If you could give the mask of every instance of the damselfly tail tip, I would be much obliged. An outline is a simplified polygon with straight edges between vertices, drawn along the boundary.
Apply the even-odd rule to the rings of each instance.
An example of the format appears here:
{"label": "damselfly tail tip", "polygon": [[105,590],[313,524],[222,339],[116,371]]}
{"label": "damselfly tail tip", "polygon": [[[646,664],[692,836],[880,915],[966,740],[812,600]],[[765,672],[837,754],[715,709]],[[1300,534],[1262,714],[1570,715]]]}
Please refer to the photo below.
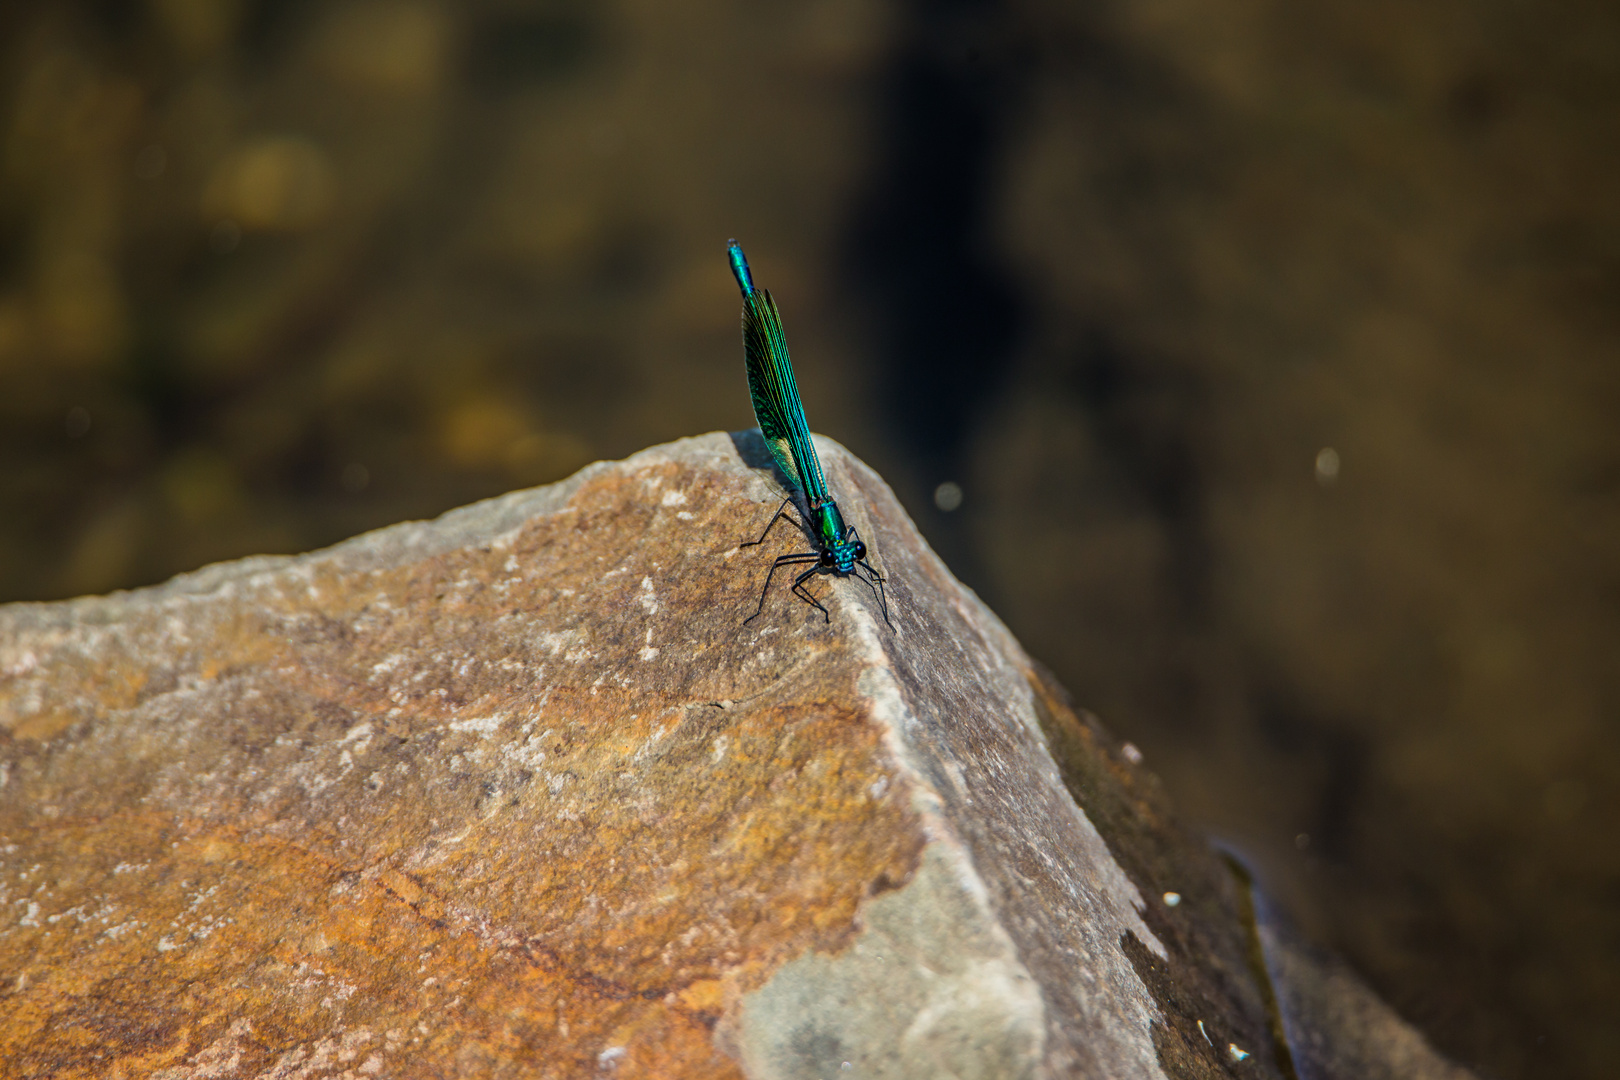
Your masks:
{"label": "damselfly tail tip", "polygon": [[730,239],[728,243],[727,251],[732,271],[745,297],[753,293],[754,288],[749,267],[745,256],[739,244],[735,239]]}

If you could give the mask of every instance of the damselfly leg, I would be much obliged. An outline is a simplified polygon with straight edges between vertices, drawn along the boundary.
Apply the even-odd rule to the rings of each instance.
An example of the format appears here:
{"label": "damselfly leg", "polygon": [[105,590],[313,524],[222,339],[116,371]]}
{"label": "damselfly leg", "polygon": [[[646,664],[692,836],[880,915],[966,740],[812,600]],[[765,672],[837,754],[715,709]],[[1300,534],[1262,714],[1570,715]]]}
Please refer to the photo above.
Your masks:
{"label": "damselfly leg", "polygon": [[[780,556],[772,564],[761,592],[758,606],[755,613],[743,622],[745,626],[762,613],[763,607],[774,572],[779,566],[812,562],[819,563],[821,557],[819,552],[807,552]],[[807,599],[826,614],[826,609],[812,598]],[[799,578],[800,582],[806,576],[816,571],[814,567]],[[799,582],[795,581],[795,592],[797,592]]]}
{"label": "damselfly leg", "polygon": [[[788,515],[786,513],[788,506],[793,502],[793,495],[788,495],[756,541],[742,543],[738,547],[755,546],[763,543],[771,529],[778,520]],[[787,518],[796,525],[802,531],[806,531],[804,525],[795,518]]]}

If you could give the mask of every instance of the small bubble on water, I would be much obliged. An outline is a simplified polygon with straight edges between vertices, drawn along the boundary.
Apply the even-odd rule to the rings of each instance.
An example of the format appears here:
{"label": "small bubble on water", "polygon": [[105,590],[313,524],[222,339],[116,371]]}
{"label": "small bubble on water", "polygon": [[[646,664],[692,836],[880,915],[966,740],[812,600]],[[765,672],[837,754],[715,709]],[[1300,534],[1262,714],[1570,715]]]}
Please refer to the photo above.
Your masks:
{"label": "small bubble on water", "polygon": [[1319,485],[1326,487],[1335,483],[1339,475],[1341,464],[1339,452],[1334,448],[1330,446],[1321,449],[1315,457],[1315,476]]}

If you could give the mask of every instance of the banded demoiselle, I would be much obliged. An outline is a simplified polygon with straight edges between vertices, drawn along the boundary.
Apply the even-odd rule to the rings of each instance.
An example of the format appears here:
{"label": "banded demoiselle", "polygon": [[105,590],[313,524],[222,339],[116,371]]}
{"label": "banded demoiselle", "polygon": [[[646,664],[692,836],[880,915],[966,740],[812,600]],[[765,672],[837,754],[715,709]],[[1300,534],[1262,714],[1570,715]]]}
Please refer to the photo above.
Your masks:
{"label": "banded demoiselle", "polygon": [[[772,457],[792,488],[758,539],[740,546],[755,546],[763,542],[778,520],[787,517],[811,538],[817,550],[779,556],[770,567],[756,611],[744,624],[760,616],[775,570],[784,565],[812,564],[795,578],[791,591],[831,620],[828,610],[806,587],[807,580],[820,572],[856,577],[873,589],[888,623],[884,577],[867,562],[867,548],[853,525],[846,524],[835,500],[830,496],[801,402],[777,308],[769,291],[755,287],[744,252],[734,239],[728,243],[728,257],[744,301],[742,324],[747,375],[755,416]],[[787,515],[796,494],[804,500],[801,510],[811,527]]]}

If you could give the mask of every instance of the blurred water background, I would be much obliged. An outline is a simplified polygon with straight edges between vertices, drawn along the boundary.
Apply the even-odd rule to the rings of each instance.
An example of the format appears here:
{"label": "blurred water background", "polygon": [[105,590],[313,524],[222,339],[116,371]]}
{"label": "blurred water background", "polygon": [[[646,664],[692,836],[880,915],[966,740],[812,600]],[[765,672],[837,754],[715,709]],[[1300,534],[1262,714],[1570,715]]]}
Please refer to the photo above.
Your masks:
{"label": "blurred water background", "polygon": [[1085,704],[1140,747],[1190,817],[1243,853],[1269,888],[1446,1051],[1495,1078],[1612,1076],[1620,1047],[1620,7],[1594,0],[1518,3],[877,0],[274,0],[15,0],[0,18],[0,599],[48,599],[146,584],[217,559],[300,550],[565,474],[679,435],[752,426],[724,243],[736,235],[782,306],[810,417],[884,472],[937,548]]}

